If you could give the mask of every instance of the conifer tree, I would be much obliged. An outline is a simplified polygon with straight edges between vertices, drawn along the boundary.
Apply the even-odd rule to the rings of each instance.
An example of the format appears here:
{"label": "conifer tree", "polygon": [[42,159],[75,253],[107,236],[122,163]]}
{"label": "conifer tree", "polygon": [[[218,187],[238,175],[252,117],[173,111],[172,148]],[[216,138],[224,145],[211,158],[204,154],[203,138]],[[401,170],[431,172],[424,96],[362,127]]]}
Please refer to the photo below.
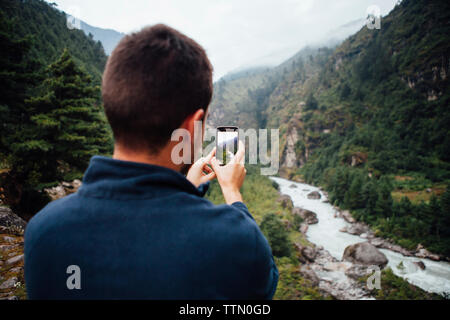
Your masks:
{"label": "conifer tree", "polygon": [[60,58],[48,67],[48,77],[44,83],[44,89],[42,94],[27,101],[27,107],[34,130],[23,145],[32,146],[37,149],[41,156],[40,160],[45,168],[45,175],[47,179],[62,179],[65,172],[76,170],[84,171],[92,155],[106,153],[111,150],[111,141],[104,118],[98,105],[99,97],[99,88],[92,85],[92,77],[75,63],[66,48]]}

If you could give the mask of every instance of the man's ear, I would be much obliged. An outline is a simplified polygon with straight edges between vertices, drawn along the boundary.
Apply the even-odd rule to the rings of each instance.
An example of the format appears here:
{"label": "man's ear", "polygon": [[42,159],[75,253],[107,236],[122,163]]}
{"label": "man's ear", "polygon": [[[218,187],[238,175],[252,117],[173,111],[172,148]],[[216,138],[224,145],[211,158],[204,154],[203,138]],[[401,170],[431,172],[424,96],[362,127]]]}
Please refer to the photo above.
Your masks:
{"label": "man's ear", "polygon": [[206,112],[202,109],[198,109],[198,110],[186,118],[181,127],[189,131],[191,138],[195,137],[194,136],[194,132],[195,126],[194,126],[196,121],[204,121],[205,113]]}

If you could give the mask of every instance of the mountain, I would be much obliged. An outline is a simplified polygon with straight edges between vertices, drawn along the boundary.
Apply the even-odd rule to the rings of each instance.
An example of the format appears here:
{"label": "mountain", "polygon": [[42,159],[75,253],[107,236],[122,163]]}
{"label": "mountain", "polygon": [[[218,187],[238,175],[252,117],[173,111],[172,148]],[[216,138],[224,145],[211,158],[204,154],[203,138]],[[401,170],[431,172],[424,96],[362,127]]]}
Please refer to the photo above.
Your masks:
{"label": "mountain", "polygon": [[14,21],[8,33],[11,37],[15,36],[19,38],[28,37],[31,42],[30,49],[30,56],[44,65],[47,65],[56,60],[62,53],[65,47],[69,50],[76,62],[83,66],[94,78],[99,84],[106,61],[106,56],[101,43],[89,38],[80,30],[71,30],[67,28],[67,19],[65,14],[46,2],[41,0],[29,0],[25,1],[15,0],[1,0],[1,7],[0,11],[9,19]]}
{"label": "mountain", "polygon": [[221,80],[215,83],[215,93],[211,108],[211,122],[217,125],[231,124],[246,128],[280,128],[281,175],[321,185],[330,192],[332,202],[351,211],[356,218],[372,225],[380,233],[411,249],[421,243],[440,253],[450,256],[450,220],[448,186],[450,179],[450,137],[448,133],[450,118],[449,66],[450,62],[450,4],[445,1],[403,0],[386,16],[382,18],[380,30],[363,27],[335,48],[307,48],[276,68],[238,78],[231,81]]}
{"label": "mountain", "polygon": [[84,31],[86,35],[92,34],[94,40],[101,42],[104,48],[106,55],[110,55],[115,47],[119,42],[126,34],[110,29],[104,29],[97,27],[92,26],[80,20],[80,28]]}

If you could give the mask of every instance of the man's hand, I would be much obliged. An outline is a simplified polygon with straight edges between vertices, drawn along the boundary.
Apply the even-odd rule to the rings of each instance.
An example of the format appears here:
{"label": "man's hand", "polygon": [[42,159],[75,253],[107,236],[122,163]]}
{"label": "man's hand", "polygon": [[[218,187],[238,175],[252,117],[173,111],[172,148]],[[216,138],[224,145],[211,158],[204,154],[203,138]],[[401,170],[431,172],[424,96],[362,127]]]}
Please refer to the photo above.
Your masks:
{"label": "man's hand", "polygon": [[216,176],[215,172],[211,168],[209,165],[212,159],[215,154],[216,149],[214,148],[207,157],[203,157],[197,160],[192,166],[189,170],[186,177],[194,186],[198,187],[202,184],[207,182],[215,178]]}
{"label": "man's hand", "polygon": [[244,165],[245,147],[241,140],[239,142],[239,146],[238,150],[236,154],[230,162],[226,166],[221,166],[219,160],[217,160],[215,156],[211,159],[211,165],[216,175],[226,202],[227,204],[231,204],[238,201],[243,202],[240,190],[245,178],[246,172]]}

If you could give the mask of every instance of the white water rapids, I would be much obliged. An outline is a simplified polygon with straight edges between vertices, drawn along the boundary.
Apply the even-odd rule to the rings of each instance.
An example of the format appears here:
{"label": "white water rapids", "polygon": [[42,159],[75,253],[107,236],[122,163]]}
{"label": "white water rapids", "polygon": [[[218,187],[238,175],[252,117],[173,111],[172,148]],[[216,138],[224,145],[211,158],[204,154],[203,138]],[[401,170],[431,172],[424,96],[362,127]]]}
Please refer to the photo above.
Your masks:
{"label": "white water rapids", "polygon": [[[338,231],[342,228],[351,226],[344,219],[335,217],[336,209],[329,203],[324,202],[326,196],[317,187],[276,177],[270,177],[279,185],[281,193],[290,196],[295,207],[302,208],[316,213],[319,223],[309,226],[306,236],[309,241],[319,246],[323,246],[334,257],[341,261],[345,248],[349,245],[361,242],[368,241],[361,237]],[[386,256],[389,261],[388,265],[396,275],[405,279],[409,282],[429,292],[433,292],[441,294],[445,292],[450,294],[450,263],[443,261],[438,262],[427,259],[423,259],[415,257],[408,257],[396,252],[385,249],[380,249]],[[322,196],[320,200],[316,200],[308,199],[306,195],[313,191],[318,191]],[[422,261],[426,266],[425,270],[421,270],[412,262]],[[398,268],[401,261],[403,264],[404,268]],[[290,187],[294,184],[296,187]]]}

